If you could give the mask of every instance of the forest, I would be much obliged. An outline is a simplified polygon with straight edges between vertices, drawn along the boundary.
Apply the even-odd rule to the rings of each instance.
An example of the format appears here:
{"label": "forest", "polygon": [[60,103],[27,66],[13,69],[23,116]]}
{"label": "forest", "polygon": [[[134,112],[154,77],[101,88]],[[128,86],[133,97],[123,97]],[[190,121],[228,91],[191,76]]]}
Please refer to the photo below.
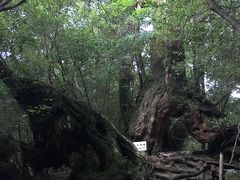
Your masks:
{"label": "forest", "polygon": [[[240,180],[240,1],[236,0],[40,0],[0,0],[0,180],[181,180]],[[146,151],[140,151],[133,142],[146,142]]]}

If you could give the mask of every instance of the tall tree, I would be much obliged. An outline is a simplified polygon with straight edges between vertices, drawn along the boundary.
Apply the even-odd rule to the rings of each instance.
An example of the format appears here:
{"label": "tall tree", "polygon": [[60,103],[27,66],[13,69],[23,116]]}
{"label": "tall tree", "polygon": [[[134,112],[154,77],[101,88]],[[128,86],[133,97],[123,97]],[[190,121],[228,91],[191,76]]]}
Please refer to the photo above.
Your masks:
{"label": "tall tree", "polygon": [[[175,117],[180,116],[184,113],[185,108],[187,108],[186,95],[185,89],[186,85],[186,78],[184,66],[183,66],[185,58],[183,45],[181,40],[175,40],[163,41],[157,38],[154,38],[151,43],[151,53],[152,73],[154,81],[149,89],[145,93],[138,111],[138,114],[136,123],[132,130],[132,135],[136,141],[143,140],[147,140],[149,144],[148,152],[151,154],[163,150],[163,138],[169,127],[171,123],[171,118]],[[158,47],[164,47],[162,49]]]}

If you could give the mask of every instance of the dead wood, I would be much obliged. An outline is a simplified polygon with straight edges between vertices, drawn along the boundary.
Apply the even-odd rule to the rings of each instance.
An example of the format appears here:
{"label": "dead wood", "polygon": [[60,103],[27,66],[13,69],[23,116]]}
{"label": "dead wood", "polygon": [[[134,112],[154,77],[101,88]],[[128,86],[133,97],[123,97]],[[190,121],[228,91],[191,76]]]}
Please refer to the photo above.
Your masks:
{"label": "dead wood", "polygon": [[[148,175],[148,179],[183,179],[187,178],[196,179],[206,177],[203,179],[216,179],[218,176],[219,163],[217,159],[211,158],[207,156],[203,155],[197,155],[190,152],[170,152],[168,153],[160,153],[156,156],[150,156],[146,157],[149,161],[153,163],[153,165],[152,172]],[[226,163],[223,164],[224,169],[224,173],[225,173],[227,169],[232,169],[239,170],[240,168],[239,166],[235,165],[229,165]]]}
{"label": "dead wood", "polygon": [[[8,69],[7,65],[2,62],[0,64],[0,77],[9,89],[13,96],[21,106],[29,117],[31,129],[33,133],[33,145],[21,144],[23,155],[23,161],[26,163],[37,173],[41,171],[45,168],[53,167],[57,168],[63,165],[70,166],[69,156],[74,152],[78,152],[78,159],[73,168],[71,179],[81,179],[88,173],[109,171],[113,168],[128,171],[142,164],[140,159],[133,144],[119,132],[115,126],[104,116],[89,108],[85,103],[78,101],[71,101],[59,92],[53,89],[52,87],[40,82],[30,79],[17,77]],[[125,168],[116,168],[122,166]]]}

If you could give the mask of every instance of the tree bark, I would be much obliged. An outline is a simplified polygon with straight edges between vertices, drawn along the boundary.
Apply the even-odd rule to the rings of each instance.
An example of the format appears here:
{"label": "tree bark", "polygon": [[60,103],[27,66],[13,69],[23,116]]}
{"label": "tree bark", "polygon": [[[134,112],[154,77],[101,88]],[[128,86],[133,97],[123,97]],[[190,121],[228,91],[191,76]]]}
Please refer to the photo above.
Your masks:
{"label": "tree bark", "polygon": [[207,0],[209,8],[224,19],[226,21],[237,31],[240,31],[240,21],[238,20],[230,14],[228,13],[218,4],[217,3],[215,0]]}
{"label": "tree bark", "polygon": [[163,138],[169,127],[171,123],[171,118],[179,116],[184,112],[186,107],[185,100],[184,91],[186,84],[184,65],[184,60],[185,56],[182,42],[178,40],[167,41],[163,42],[158,39],[153,39],[151,43],[151,59],[153,82],[150,88],[145,93],[137,113],[137,117],[134,123],[134,119],[133,121],[131,129],[131,134],[135,141],[146,140],[148,143],[148,152],[151,154],[163,150]]}

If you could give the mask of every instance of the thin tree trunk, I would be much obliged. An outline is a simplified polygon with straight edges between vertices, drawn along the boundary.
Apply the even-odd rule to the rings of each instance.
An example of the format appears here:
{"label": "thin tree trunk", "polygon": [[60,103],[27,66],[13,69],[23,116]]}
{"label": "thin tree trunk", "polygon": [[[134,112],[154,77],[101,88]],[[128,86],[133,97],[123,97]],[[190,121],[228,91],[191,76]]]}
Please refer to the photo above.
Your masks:
{"label": "thin tree trunk", "polygon": [[[145,82],[146,81],[146,77],[145,68],[142,55],[142,48],[141,46],[136,48],[136,52],[134,52],[133,58],[135,59],[132,59],[136,62],[139,79],[140,85],[140,94],[142,90]],[[133,28],[135,37],[138,37],[140,34],[140,23],[138,20],[136,24],[133,24]],[[139,7],[140,9],[140,6]]]}
{"label": "thin tree trunk", "polygon": [[205,95],[205,88],[204,77],[205,73],[204,68],[204,62],[202,62],[201,58],[198,57],[198,52],[197,54],[196,49],[200,49],[202,47],[193,47],[194,54],[195,56],[193,60],[193,85],[192,89],[194,92],[195,96],[199,96],[198,99],[203,99],[203,98]]}
{"label": "thin tree trunk", "polygon": [[[129,123],[130,119],[131,103],[131,88],[130,90],[132,79],[133,81],[132,69],[132,65],[129,63],[124,62],[123,64],[122,62],[121,68],[119,74],[119,95],[120,113],[120,124],[123,124],[123,130],[124,134],[127,134],[128,132]],[[121,125],[120,126],[121,128]]]}

